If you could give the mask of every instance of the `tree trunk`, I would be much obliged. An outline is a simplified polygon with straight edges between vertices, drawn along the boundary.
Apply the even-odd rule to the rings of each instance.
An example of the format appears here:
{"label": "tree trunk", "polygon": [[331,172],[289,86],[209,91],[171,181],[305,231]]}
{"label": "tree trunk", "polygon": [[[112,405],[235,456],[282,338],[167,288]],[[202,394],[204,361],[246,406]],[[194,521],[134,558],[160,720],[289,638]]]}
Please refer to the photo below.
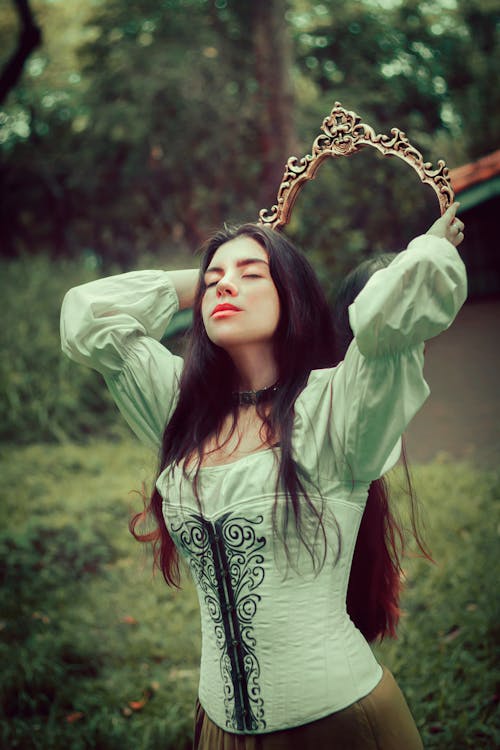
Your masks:
{"label": "tree trunk", "polygon": [[293,152],[296,140],[295,135],[293,111],[294,102],[291,73],[292,65],[292,43],[289,35],[288,24],[285,18],[286,0],[254,0],[252,7],[253,13],[253,45],[255,57],[255,72],[258,86],[255,127],[260,144],[262,164],[258,197],[260,208],[270,208],[275,202],[287,159]]}
{"label": "tree trunk", "polygon": [[18,44],[16,49],[4,67],[0,75],[0,105],[4,102],[9,92],[14,88],[22,73],[26,61],[33,50],[41,44],[42,38],[42,33],[40,28],[36,24],[29,4],[29,0],[14,0],[15,5],[19,16],[21,27],[18,40]]}

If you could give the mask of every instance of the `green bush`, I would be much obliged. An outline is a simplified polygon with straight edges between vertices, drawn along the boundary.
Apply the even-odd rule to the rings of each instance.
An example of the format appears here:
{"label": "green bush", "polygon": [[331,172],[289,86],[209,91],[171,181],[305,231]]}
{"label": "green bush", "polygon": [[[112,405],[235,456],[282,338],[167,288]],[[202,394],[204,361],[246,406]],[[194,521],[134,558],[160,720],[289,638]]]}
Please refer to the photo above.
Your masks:
{"label": "green bush", "polygon": [[0,293],[8,318],[0,328],[0,346],[2,353],[0,364],[0,440],[24,444],[46,440],[50,441],[84,437],[95,434],[110,434],[117,423],[116,410],[100,377],[95,373],[71,362],[61,353],[59,331],[60,308],[64,294],[71,287],[94,277],[95,272],[79,263],[66,261],[51,261],[47,256],[36,256],[12,261],[1,261],[0,266]]}
{"label": "green bush", "polygon": [[0,537],[0,602],[8,594],[8,602],[3,604],[3,610],[10,602],[16,609],[29,592],[35,603],[48,595],[62,585],[67,585],[72,581],[79,584],[87,575],[100,572],[103,565],[113,560],[113,549],[104,535],[97,530],[88,528],[84,530],[68,524],[59,528],[42,525],[37,521],[29,523],[26,528],[17,533],[3,531]]}

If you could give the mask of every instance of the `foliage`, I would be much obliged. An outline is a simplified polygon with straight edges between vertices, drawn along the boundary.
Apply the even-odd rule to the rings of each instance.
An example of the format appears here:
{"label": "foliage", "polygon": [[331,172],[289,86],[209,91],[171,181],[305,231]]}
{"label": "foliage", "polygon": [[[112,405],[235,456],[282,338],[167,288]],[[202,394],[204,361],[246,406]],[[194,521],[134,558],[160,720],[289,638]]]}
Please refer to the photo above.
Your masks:
{"label": "foliage", "polygon": [[22,443],[87,436],[96,431],[110,434],[115,423],[115,411],[112,402],[98,376],[86,368],[76,367],[61,353],[59,330],[59,314],[63,295],[70,286],[89,280],[95,273],[79,264],[61,261],[56,268],[45,256],[1,262],[0,277],[1,294],[7,311],[7,323],[0,328],[0,344],[3,354],[0,365],[0,440]]}
{"label": "foliage", "polygon": [[433,161],[443,155],[446,159],[481,156],[498,146],[499,119],[498,94],[487,83],[498,66],[500,54],[499,35],[500,12],[497,5],[489,0],[443,0],[431,3],[412,0],[391,3],[391,8],[381,9],[381,3],[368,1],[318,4],[296,0],[291,20],[297,31],[297,62],[305,77],[314,80],[324,95],[331,97],[332,88],[337,99],[370,116],[377,126],[387,128],[395,123],[424,146]]}
{"label": "foliage", "polygon": [[[126,494],[152,478],[154,458],[134,442],[108,443],[100,441],[83,446],[37,446],[5,451],[0,467],[7,492],[0,507],[0,554],[4,580],[0,592],[2,616],[0,744],[10,748],[88,748],[149,750],[154,747],[189,748],[200,651],[196,595],[189,581],[179,595],[167,589],[160,578],[151,579],[149,559],[125,530],[131,506],[140,503]],[[406,569],[405,615],[399,639],[376,647],[379,658],[392,670],[405,693],[428,750],[488,749],[498,745],[500,728],[495,720],[495,647],[499,617],[495,586],[498,578],[497,529],[491,522],[499,501],[499,485],[496,476],[482,474],[468,466],[436,463],[416,470],[417,489],[428,516],[428,538],[437,564],[409,558]],[[396,473],[393,481],[397,497],[400,476]]]}
{"label": "foliage", "polygon": [[[384,133],[394,125],[402,128],[433,163],[442,156],[452,166],[498,148],[498,88],[490,86],[499,65],[498,8],[488,0],[441,0],[437,4],[412,0],[382,4],[372,0],[319,3],[308,0],[274,0],[268,3],[239,3],[234,0],[207,3],[202,0],[144,0],[131,4],[118,0],[97,3],[32,1],[44,35],[44,47],[29,60],[23,79],[0,114],[4,152],[0,182],[0,224],[4,254],[47,251],[72,256],[87,248],[109,262],[133,266],[139,254],[156,251],[163,246],[192,248],[222,221],[255,220],[268,189],[269,154],[274,154],[276,175],[292,139],[297,157],[308,151],[322,120],[337,99]],[[417,182],[410,184],[399,170],[386,169],[362,155],[337,163],[320,189],[306,190],[291,233],[306,248],[313,242],[315,257],[328,275],[336,264],[340,270],[378,246],[399,247],[423,227],[430,214]],[[274,18],[281,11],[283,34],[270,48],[257,38],[261,11]],[[17,23],[11,6],[0,10],[0,45],[7,60]],[[284,92],[280,117],[270,106],[287,87],[277,71],[287,54],[295,93]],[[265,54],[274,54],[274,75],[261,76]]]}
{"label": "foliage", "polygon": [[[34,218],[9,210],[22,180],[32,194],[31,204],[57,204],[58,223],[50,228],[51,214],[45,214],[43,225],[36,227],[49,239],[52,251],[70,253],[76,233],[79,243],[110,259],[131,263],[135,254],[158,246],[168,236],[172,244],[186,238],[193,247],[232,213],[233,218],[249,218],[248,198],[260,175],[259,146],[255,125],[260,109],[252,54],[241,54],[251,49],[254,22],[252,5],[208,6],[203,0],[141,1],[131,6],[118,0],[109,0],[76,28],[80,56],[70,75],[81,83],[71,87],[73,96],[53,95],[54,102],[64,99],[65,121],[59,121],[61,107],[53,106],[54,118],[42,114],[51,86],[50,78],[40,90],[28,79],[13,107],[24,104],[33,122],[24,122],[28,135],[20,139],[12,126],[5,142],[11,153],[3,181],[11,226],[5,227],[11,251],[12,236],[22,243],[27,234],[25,225],[12,226],[12,218],[32,223]],[[46,122],[46,133],[42,139],[34,126],[40,114]],[[28,163],[33,151],[42,157],[42,163]],[[39,62],[44,69],[50,61],[42,55]],[[71,168],[74,154],[78,152],[78,167]]]}

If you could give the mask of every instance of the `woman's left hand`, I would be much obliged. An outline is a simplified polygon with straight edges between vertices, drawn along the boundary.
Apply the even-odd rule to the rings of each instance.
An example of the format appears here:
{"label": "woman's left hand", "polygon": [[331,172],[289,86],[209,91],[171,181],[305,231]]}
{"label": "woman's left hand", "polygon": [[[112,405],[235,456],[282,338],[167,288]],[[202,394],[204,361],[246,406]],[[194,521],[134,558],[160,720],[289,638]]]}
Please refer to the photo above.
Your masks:
{"label": "woman's left hand", "polygon": [[464,223],[456,217],[456,212],[460,204],[455,201],[443,214],[427,231],[426,233],[446,239],[456,247],[464,240]]}

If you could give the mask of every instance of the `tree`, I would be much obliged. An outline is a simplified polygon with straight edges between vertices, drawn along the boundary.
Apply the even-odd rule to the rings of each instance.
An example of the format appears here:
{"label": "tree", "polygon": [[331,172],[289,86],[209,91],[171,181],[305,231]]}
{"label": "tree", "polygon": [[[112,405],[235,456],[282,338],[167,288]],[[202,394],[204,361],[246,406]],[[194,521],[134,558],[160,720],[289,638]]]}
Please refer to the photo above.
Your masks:
{"label": "tree", "polygon": [[[189,1],[190,23],[186,23],[186,3],[172,2],[167,5],[143,0],[131,9],[120,2],[109,2],[92,20],[100,35],[84,50],[85,70],[95,83],[89,93],[89,107],[100,115],[91,135],[107,150],[95,172],[95,191],[108,206],[107,184],[141,192],[141,215],[136,213],[138,223],[157,220],[164,242],[173,235],[185,238],[192,247],[198,245],[208,232],[226,220],[256,219],[258,209],[274,198],[293,137],[291,74],[291,49],[287,35],[284,0],[246,4],[235,2],[211,4],[208,13],[205,2]],[[133,174],[134,188],[126,177]],[[123,205],[131,205],[122,194]]]}
{"label": "tree", "polygon": [[[451,167],[498,146],[498,92],[490,85],[498,67],[498,13],[490,0],[442,0],[436,3],[402,0],[383,10],[374,0],[313,2],[309,0],[258,0],[248,4],[233,0],[108,0],[97,5],[75,0],[70,4],[40,0],[36,10],[44,33],[44,47],[33,56],[0,113],[2,155],[0,217],[4,253],[46,248],[58,254],[91,253],[109,263],[134,264],[138,254],[165,248],[193,248],[223,221],[255,220],[260,209],[273,205],[287,156],[307,153],[324,117],[337,99],[382,133],[398,125],[432,162],[443,156]],[[337,161],[322,168],[317,181],[304,189],[287,231],[313,253],[329,278],[374,249],[398,249],[431,218],[438,206],[407,168],[371,153]],[[7,47],[8,35],[0,26],[0,46]]]}
{"label": "tree", "polygon": [[5,100],[10,90],[14,88],[18,81],[22,73],[26,61],[30,54],[41,44],[42,38],[42,33],[40,28],[36,23],[28,0],[14,0],[20,23],[20,29],[17,47],[4,67],[0,74],[0,106]]}
{"label": "tree", "polygon": [[445,80],[447,84],[447,102],[456,119],[468,158],[473,159],[486,155],[500,147],[500,87],[492,83],[497,79],[500,66],[500,8],[498,3],[487,0],[457,0],[457,21],[452,31],[438,25],[439,36],[442,40],[439,46],[439,55]]}

